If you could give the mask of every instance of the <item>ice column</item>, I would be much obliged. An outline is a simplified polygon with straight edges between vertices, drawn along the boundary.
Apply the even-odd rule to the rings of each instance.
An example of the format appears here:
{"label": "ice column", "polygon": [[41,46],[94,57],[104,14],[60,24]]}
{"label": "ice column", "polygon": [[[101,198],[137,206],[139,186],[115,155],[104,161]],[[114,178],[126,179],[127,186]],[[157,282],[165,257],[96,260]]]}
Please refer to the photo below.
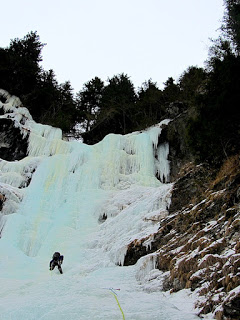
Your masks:
{"label": "ice column", "polygon": [[163,142],[165,143],[160,144],[157,150],[158,166],[157,173],[160,178],[161,182],[166,183],[170,181],[170,164],[168,159],[169,149],[169,143],[167,142]]}

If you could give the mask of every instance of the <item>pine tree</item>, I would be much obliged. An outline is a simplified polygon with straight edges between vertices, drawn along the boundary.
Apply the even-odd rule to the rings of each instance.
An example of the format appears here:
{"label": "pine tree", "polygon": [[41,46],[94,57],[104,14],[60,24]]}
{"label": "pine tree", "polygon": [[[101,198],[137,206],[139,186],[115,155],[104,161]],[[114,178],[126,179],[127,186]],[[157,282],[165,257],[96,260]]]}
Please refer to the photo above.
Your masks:
{"label": "pine tree", "polygon": [[224,1],[225,5],[225,8],[224,23],[222,28],[234,46],[236,50],[236,53],[239,54],[240,52],[240,1],[238,0],[226,0]]}
{"label": "pine tree", "polygon": [[78,115],[78,119],[81,124],[83,130],[87,132],[91,130],[94,126],[96,122],[101,109],[101,105],[102,97],[104,86],[104,82],[100,78],[96,77],[84,84],[83,89],[77,93],[77,103]]}
{"label": "pine tree", "polygon": [[164,100],[163,93],[151,79],[145,82],[144,82],[138,93],[138,99],[137,103],[135,120],[138,127],[142,129],[157,123],[161,119],[165,112],[165,105]]}

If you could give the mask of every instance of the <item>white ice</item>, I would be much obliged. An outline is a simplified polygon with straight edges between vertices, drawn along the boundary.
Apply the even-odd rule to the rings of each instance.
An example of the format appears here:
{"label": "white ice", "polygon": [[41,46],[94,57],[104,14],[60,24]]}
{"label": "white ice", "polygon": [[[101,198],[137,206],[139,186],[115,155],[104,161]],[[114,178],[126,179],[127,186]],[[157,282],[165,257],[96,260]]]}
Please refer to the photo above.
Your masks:
{"label": "white ice", "polygon": [[[166,146],[157,150],[157,141],[161,131],[161,125],[140,133],[125,135],[109,135],[96,145],[90,146],[77,142],[66,142],[61,140],[61,133],[57,130],[35,124],[31,119],[24,124],[31,130],[29,141],[29,158],[12,163],[0,162],[1,166],[0,187],[4,188],[5,192],[17,189],[28,175],[32,176],[31,184],[22,193],[23,200],[16,202],[16,211],[8,211],[6,202],[3,228],[0,243],[0,320],[30,320],[113,319],[146,320],[150,319],[187,320],[197,319],[192,303],[186,291],[177,296],[161,292],[162,273],[155,268],[155,258],[153,254],[141,258],[135,266],[122,266],[128,245],[133,240],[143,238],[157,231],[159,222],[156,216],[165,216],[171,200],[172,183],[163,184],[156,177],[161,171],[167,178],[169,165],[167,158]],[[63,271],[62,275],[56,270],[50,272],[48,265],[54,251],[60,251],[64,256]],[[110,288],[117,294],[118,304]],[[160,162],[164,166],[163,170],[158,166]],[[161,161],[156,162],[156,153]],[[145,244],[151,246],[151,240]]]}

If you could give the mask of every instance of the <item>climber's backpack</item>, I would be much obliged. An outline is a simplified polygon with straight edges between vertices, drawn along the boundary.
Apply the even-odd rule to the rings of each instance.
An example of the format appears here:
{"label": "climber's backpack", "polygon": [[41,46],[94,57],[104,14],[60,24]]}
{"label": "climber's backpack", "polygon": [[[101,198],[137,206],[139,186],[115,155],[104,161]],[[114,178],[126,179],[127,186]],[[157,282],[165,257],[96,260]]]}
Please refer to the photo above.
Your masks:
{"label": "climber's backpack", "polygon": [[59,260],[60,256],[60,253],[59,252],[55,252],[53,255],[52,259],[56,261]]}

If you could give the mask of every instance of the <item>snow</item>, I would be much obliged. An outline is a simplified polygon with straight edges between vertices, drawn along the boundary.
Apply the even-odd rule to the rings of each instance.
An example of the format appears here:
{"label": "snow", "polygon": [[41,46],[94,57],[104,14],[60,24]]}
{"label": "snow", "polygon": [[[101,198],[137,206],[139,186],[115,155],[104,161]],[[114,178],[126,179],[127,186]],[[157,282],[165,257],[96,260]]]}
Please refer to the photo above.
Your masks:
{"label": "snow", "polygon": [[240,294],[240,286],[237,286],[237,287],[233,289],[230,291],[229,291],[228,295],[225,299],[225,301],[231,300],[231,299],[235,297],[235,296]]}
{"label": "snow", "polygon": [[[4,105],[12,112],[12,119],[24,133],[21,117],[25,116],[24,127],[29,131],[29,155],[24,160],[12,162],[1,161],[0,191],[7,197],[0,220],[3,228],[0,241],[0,281],[1,285],[0,302],[0,318],[6,320],[39,319],[43,320],[68,319],[122,319],[123,316],[113,293],[114,291],[124,313],[125,319],[134,320],[158,319],[162,320],[197,319],[189,291],[177,295],[161,292],[161,286],[165,275],[156,269],[156,255],[150,254],[141,258],[135,266],[122,266],[128,245],[132,241],[150,236],[150,240],[144,244],[151,245],[151,234],[158,230],[160,219],[165,216],[170,203],[173,184],[160,182],[156,177],[156,173],[163,172],[166,178],[169,174],[167,146],[160,155],[157,143],[163,125],[167,124],[169,120],[146,131],[125,135],[109,135],[96,145],[90,146],[74,141],[68,142],[61,140],[61,133],[58,129],[36,124],[22,107],[19,101],[8,96],[1,91],[8,99]],[[52,255],[56,250],[64,254],[63,276],[56,270],[50,272],[48,268]],[[32,178],[29,186],[19,190],[20,186],[28,177]],[[10,199],[15,196],[15,210],[10,206]],[[155,160],[156,150],[161,160],[158,164]]]}
{"label": "snow", "polygon": [[215,219],[214,221],[211,221],[207,223],[206,227],[202,229],[203,231],[207,232],[213,228],[213,227],[218,225],[218,223]]}

